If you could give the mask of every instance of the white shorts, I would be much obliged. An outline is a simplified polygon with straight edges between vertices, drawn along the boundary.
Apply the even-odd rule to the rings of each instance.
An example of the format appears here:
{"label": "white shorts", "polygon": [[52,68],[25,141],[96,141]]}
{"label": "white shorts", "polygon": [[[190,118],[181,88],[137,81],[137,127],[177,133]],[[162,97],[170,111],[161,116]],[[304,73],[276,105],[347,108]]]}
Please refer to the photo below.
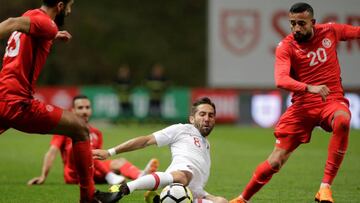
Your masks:
{"label": "white shorts", "polygon": [[170,173],[176,171],[187,171],[191,173],[192,175],[192,179],[189,184],[188,186],[192,193],[194,198],[204,198],[204,197],[209,194],[203,189],[205,185],[203,178],[203,177],[194,166],[190,163],[183,160],[182,161],[178,160],[173,160],[170,165],[165,171],[166,173]]}

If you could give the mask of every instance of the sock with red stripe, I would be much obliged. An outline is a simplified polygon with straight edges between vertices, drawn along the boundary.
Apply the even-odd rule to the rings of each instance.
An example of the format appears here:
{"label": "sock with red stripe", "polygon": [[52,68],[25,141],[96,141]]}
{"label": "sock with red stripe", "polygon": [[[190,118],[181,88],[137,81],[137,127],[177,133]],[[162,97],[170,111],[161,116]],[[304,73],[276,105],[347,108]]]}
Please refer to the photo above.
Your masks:
{"label": "sock with red stripe", "polygon": [[348,143],[349,132],[350,124],[350,118],[342,115],[338,115],[334,120],[333,127],[333,133],[329,143],[328,150],[328,157],[326,163],[324,172],[324,176],[322,182],[331,185],[339,169],[345,155],[347,149]]}
{"label": "sock with red stripe", "polygon": [[278,170],[273,169],[267,160],[259,165],[258,166],[255,171],[252,178],[247,185],[242,194],[243,199],[248,200],[257,192],[267,183],[269,182],[273,175],[274,174],[278,172]]}
{"label": "sock with red stripe", "polygon": [[173,183],[173,178],[171,174],[170,173],[160,172],[156,172],[151,174],[143,176],[142,176],[137,179],[127,183],[130,193],[131,193],[135,190],[155,190],[159,188],[160,187],[161,188],[171,183]]}
{"label": "sock with red stripe", "polygon": [[133,180],[137,179],[140,175],[141,174],[141,170],[128,161],[120,167],[119,170],[121,174],[122,175],[129,178]]}
{"label": "sock with red stripe", "polygon": [[73,141],[73,153],[74,161],[77,173],[78,173],[80,186],[80,202],[90,202],[93,198],[94,193],[95,189],[93,177],[94,169],[92,155],[91,151],[90,140],[85,140],[87,141],[79,141],[75,143]]}

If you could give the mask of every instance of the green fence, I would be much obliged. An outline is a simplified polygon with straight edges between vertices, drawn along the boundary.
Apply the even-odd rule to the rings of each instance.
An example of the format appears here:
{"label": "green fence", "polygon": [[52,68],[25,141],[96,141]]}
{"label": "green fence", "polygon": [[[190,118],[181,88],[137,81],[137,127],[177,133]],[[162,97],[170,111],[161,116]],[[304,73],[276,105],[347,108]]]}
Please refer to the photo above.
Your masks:
{"label": "green fence", "polygon": [[[117,94],[113,88],[108,86],[89,86],[80,88],[80,92],[85,95],[89,97],[92,103],[93,109],[93,119],[122,119],[124,118]],[[169,88],[169,89],[164,96],[161,111],[162,119],[167,120],[165,121],[182,122],[187,121],[189,111],[190,97],[190,88]],[[141,120],[147,119],[149,114],[149,93],[146,88],[138,87],[132,91],[130,99],[132,104],[133,110],[133,118]]]}

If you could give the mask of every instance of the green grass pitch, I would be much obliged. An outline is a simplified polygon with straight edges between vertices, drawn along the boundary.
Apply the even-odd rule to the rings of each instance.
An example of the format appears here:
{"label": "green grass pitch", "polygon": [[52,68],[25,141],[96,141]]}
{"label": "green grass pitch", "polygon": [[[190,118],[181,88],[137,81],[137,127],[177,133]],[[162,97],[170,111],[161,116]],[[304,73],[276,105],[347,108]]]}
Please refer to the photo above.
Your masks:
{"label": "green grass pitch", "polygon": [[[74,185],[64,185],[62,174],[62,165],[59,155],[45,184],[40,186],[27,187],[26,182],[31,178],[40,174],[43,156],[49,145],[50,136],[42,135],[29,135],[13,130],[9,130],[0,136],[0,203],[22,203],[26,202],[49,203],[69,203],[78,202],[78,187]],[[272,134],[272,129],[263,129],[254,127],[224,126],[218,125],[210,136],[212,156],[212,166],[211,175],[206,189],[210,193],[223,196],[230,199],[238,195],[250,178],[257,164],[264,160],[273,148],[274,138]],[[295,202],[308,203],[313,202],[314,195],[318,188],[320,183],[327,154],[327,145],[330,134],[326,133],[319,129],[315,129],[311,143],[301,146],[292,156],[280,172],[274,176],[270,183],[254,196],[252,203],[285,203]],[[360,130],[351,130],[349,149],[333,186],[333,195],[336,203],[360,203]],[[104,135],[104,147],[108,148],[128,139],[140,135],[146,135],[162,128],[162,125],[133,125],[129,126],[99,126]],[[147,160],[156,156],[161,162],[160,170],[164,170],[170,161],[170,155],[167,147],[158,148],[153,146],[134,152],[124,153],[123,156],[141,168],[146,164]],[[122,202],[143,202],[143,191],[137,191],[131,195],[123,198]],[[97,185],[98,189],[107,190],[108,185]]]}

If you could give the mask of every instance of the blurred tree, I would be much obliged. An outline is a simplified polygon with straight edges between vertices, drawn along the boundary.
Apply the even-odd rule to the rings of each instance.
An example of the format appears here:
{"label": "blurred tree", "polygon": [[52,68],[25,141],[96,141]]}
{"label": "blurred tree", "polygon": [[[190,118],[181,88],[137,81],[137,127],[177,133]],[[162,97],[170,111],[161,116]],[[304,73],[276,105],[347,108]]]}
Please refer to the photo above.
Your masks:
{"label": "blurred tree", "polygon": [[[176,85],[185,86],[202,86],[206,84],[206,46],[207,0],[168,1],[164,0],[143,1],[139,0],[125,1],[94,1],[76,0],[73,9],[73,13],[69,16],[70,20],[66,21],[65,29],[71,32],[73,39],[70,43],[64,44],[58,43],[53,47],[55,54],[51,54],[40,79],[40,84],[65,84],[72,85],[95,84],[110,84],[114,75],[117,71],[117,65],[125,62],[132,64],[132,72],[135,84],[140,84],[149,70],[150,64],[159,61],[169,68],[166,72]],[[5,20],[7,17],[21,15],[26,9],[39,7],[41,0],[1,0],[0,11],[0,21]],[[0,55],[4,54],[6,40],[2,40],[0,46]]]}

